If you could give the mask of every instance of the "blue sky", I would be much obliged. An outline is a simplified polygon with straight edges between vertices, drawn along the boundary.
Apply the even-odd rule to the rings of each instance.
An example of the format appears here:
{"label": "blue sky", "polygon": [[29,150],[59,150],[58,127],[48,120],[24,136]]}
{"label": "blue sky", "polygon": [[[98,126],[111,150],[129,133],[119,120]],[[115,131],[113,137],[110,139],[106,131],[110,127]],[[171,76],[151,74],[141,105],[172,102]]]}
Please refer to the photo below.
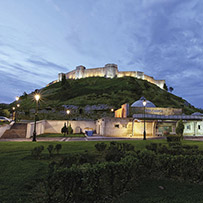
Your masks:
{"label": "blue sky", "polygon": [[0,83],[1,87],[0,102],[12,102],[17,95],[22,95],[25,90],[28,93],[36,89],[44,86],[48,83],[56,79],[59,72],[67,72],[73,69],[78,65],[83,65],[89,68],[101,67],[108,63],[116,63],[120,71],[135,70],[142,71],[156,79],[165,79],[168,86],[172,86],[176,95],[182,97],[197,107],[203,108],[203,11],[203,0],[32,0],[0,0],[1,3],[0,10]]}

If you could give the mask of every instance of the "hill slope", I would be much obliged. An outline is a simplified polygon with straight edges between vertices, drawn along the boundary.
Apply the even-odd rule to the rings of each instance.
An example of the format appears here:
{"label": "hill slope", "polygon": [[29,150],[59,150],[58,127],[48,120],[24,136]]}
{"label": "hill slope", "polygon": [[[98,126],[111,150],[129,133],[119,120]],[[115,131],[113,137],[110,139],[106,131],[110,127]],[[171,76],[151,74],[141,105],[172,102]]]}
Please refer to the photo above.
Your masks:
{"label": "hill slope", "polygon": [[[158,107],[166,107],[183,108],[183,113],[190,114],[199,110],[192,106],[186,101],[180,97],[174,95],[144,80],[138,79],[131,77],[116,78],[110,79],[98,77],[93,77],[91,78],[87,78],[75,80],[67,80],[53,84],[40,90],[42,97],[40,104],[41,109],[49,107],[61,109],[61,105],[74,105],[82,107],[89,105],[106,104],[115,108],[119,108],[121,104],[127,103],[131,104],[142,96],[151,101]],[[31,95],[25,95],[20,97],[21,101],[21,108],[25,111],[29,109],[34,107],[33,97],[31,97],[32,93]]]}

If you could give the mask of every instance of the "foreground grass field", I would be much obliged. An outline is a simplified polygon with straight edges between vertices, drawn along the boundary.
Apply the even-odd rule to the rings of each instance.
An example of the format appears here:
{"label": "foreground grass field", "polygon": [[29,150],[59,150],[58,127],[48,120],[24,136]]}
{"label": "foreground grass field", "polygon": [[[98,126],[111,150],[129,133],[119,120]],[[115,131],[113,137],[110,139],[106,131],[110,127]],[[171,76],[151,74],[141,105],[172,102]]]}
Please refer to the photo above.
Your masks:
{"label": "foreground grass field", "polygon": [[136,187],[135,191],[130,192],[124,195],[120,198],[114,201],[114,203],[202,203],[203,199],[202,186],[189,183],[172,181],[173,180],[157,180],[149,179],[151,180],[146,180],[142,182]]}
{"label": "foreground grass field", "polygon": [[[40,160],[36,160],[31,157],[31,151],[34,147],[38,146],[43,145],[45,149],[42,153],[48,156],[48,150],[46,149],[50,144],[55,145],[59,143],[63,145],[60,154],[64,154],[84,152],[86,150],[91,153],[97,153],[94,145],[98,142],[35,142],[37,143],[29,142],[0,142],[0,202],[33,202],[30,200],[31,196],[30,193],[33,187],[33,183],[38,180],[41,176],[45,176],[47,171],[50,160],[46,159]],[[203,186],[190,184],[180,183],[174,183],[170,181],[160,182],[162,180],[156,180],[147,182],[148,180],[144,182],[138,187],[136,191],[127,194],[122,198],[118,200],[121,202],[181,202],[171,198],[175,195],[176,199],[178,200],[183,197],[188,196],[194,202],[201,202],[199,198],[201,196],[203,200],[203,198],[200,194],[200,190],[201,190]],[[148,140],[144,141],[141,140],[137,141],[120,141],[133,144],[135,146],[135,150],[140,150],[144,149],[146,145],[153,142],[158,143],[166,143],[166,140]],[[187,141],[183,141],[184,144],[197,145],[199,146],[199,149],[203,150],[203,142]],[[164,183],[164,190],[157,188],[160,184],[162,187]],[[173,188],[177,186],[181,192],[179,193]],[[161,200],[165,197],[164,201]],[[105,143],[109,143],[107,140]]]}

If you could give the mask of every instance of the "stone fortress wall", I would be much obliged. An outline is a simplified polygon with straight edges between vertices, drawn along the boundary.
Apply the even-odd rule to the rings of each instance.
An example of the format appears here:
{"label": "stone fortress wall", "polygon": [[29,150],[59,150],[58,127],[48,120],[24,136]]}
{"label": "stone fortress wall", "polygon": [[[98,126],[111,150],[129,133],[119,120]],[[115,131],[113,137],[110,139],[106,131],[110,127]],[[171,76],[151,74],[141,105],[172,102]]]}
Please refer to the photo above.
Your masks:
{"label": "stone fortress wall", "polygon": [[60,81],[62,80],[62,76],[65,74],[66,78],[69,79],[78,79],[90,77],[101,77],[110,78],[119,77],[117,78],[128,76],[134,77],[140,79],[146,80],[151,83],[156,85],[162,89],[164,88],[165,80],[156,80],[152,77],[144,74],[143,72],[137,71],[118,71],[118,66],[115,64],[107,64],[103,67],[90,69],[87,69],[83,66],[77,66],[75,70],[72,71],[67,73],[59,73],[58,76],[58,80],[56,81]]}

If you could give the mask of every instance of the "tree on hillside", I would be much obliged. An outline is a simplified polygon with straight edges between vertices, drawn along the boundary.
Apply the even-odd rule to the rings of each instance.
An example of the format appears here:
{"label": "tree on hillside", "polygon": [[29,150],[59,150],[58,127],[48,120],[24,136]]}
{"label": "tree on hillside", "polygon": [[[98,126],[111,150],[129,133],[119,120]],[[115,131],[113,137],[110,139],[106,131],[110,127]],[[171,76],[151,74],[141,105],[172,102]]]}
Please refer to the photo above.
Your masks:
{"label": "tree on hillside", "polygon": [[172,94],[172,91],[175,89],[173,87],[169,87],[169,90]]}
{"label": "tree on hillside", "polygon": [[1,116],[10,117],[10,113],[8,109],[0,109],[0,114]]}
{"label": "tree on hillside", "polygon": [[28,95],[26,92],[25,93],[24,91],[23,96],[26,100]]}
{"label": "tree on hillside", "polygon": [[167,91],[168,91],[168,87],[167,87],[166,83],[164,83],[164,87],[163,88]]}

